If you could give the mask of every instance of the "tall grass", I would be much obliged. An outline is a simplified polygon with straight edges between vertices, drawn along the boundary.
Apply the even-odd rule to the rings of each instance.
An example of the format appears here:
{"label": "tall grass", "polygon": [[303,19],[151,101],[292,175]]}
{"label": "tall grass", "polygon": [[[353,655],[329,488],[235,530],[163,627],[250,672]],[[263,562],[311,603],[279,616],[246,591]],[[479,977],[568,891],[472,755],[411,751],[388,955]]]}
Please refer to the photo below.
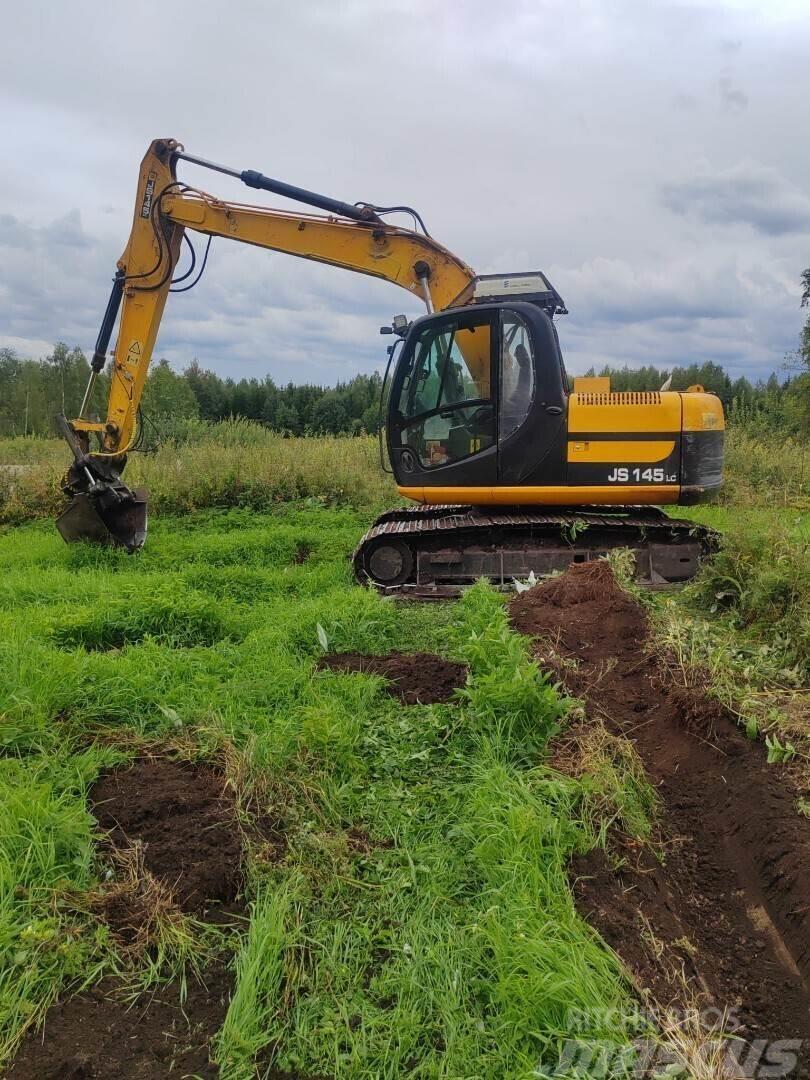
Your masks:
{"label": "tall grass", "polygon": [[[376,512],[397,499],[391,478],[380,470],[377,439],[369,437],[286,437],[249,421],[234,420],[213,424],[193,424],[180,440],[168,440],[153,453],[131,454],[125,476],[130,487],[145,486],[149,492],[151,508],[158,513],[184,513],[204,508],[246,507],[258,511],[283,501],[313,498],[333,504],[368,508]],[[65,444],[58,439],[0,439],[0,523],[14,524],[57,513],[66,504],[58,483],[71,460]]]}
{"label": "tall grass", "polygon": [[692,510],[689,516],[720,529],[723,538],[721,550],[705,564],[699,576],[678,600],[683,606],[696,606],[715,621],[723,621],[748,639],[758,639],[758,647],[765,650],[784,668],[796,667],[801,685],[810,684],[810,516],[799,509],[761,509],[743,506],[717,508],[705,507]]}
{"label": "tall grass", "polygon": [[751,432],[745,426],[734,424],[727,429],[725,445],[724,487],[719,500],[727,505],[802,506],[810,509],[810,441],[773,432]]}
{"label": "tall grass", "polygon": [[255,1060],[272,1038],[271,1024],[281,1007],[281,993],[285,964],[285,952],[291,949],[295,940],[289,924],[292,901],[290,882],[279,887],[263,891],[252,904],[249,927],[236,962],[236,989],[231,999],[226,1017],[218,1038],[217,1056],[222,1080],[250,1080],[256,1073]]}
{"label": "tall grass", "polygon": [[93,879],[92,865],[91,820],[84,803],[84,792],[99,770],[120,758],[112,751],[99,748],[70,753],[64,751],[49,758],[0,758],[0,904],[0,1062],[4,1059],[26,1027],[38,1021],[44,1008],[53,1000],[66,980],[92,981],[109,957],[111,950],[107,931],[58,901],[68,891],[87,889]]}
{"label": "tall grass", "polygon": [[[213,424],[189,422],[178,436],[165,441],[153,454],[132,454],[125,475],[130,486],[146,486],[155,513],[184,513],[207,508],[244,507],[259,511],[287,500],[316,499],[335,505],[348,505],[374,513],[397,501],[393,480],[381,470],[376,437],[285,437],[257,424],[239,419]],[[810,499],[810,443],[796,439],[751,432],[734,424],[727,431],[725,487],[719,498],[724,504],[807,506]],[[66,445],[58,439],[0,439],[0,523],[16,524],[42,516],[52,516],[65,505],[58,483],[70,460]]]}

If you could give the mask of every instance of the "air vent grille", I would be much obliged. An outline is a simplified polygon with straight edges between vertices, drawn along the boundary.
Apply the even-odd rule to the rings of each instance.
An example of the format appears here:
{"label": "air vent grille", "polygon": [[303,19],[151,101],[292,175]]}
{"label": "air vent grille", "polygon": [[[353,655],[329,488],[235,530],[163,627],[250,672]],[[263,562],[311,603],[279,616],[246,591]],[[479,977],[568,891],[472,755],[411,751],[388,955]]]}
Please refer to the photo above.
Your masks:
{"label": "air vent grille", "polygon": [[644,391],[642,392],[583,393],[577,395],[578,403],[582,405],[596,405],[600,406],[613,405],[661,405],[661,394],[657,391]]}

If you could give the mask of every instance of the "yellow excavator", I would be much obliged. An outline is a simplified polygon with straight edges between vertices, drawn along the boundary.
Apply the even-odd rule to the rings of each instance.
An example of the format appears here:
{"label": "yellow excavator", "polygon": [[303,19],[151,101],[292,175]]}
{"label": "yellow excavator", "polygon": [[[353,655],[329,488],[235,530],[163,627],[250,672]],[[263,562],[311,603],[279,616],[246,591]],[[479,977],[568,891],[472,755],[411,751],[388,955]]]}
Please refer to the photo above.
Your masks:
{"label": "yellow excavator", "polygon": [[[400,494],[418,505],[383,513],[362,539],[353,557],[357,579],[383,590],[426,596],[452,595],[483,575],[501,586],[532,573],[540,576],[624,546],[635,551],[637,580],[652,587],[688,581],[717,540],[711,531],[666,515],[659,506],[700,501],[722,484],[724,417],[720,400],[696,386],[684,391],[611,392],[609,378],[575,378],[570,390],[553,319],[567,313],[563,300],[542,272],[479,275],[431,237],[411,207],[342,202],[247,170],[235,170],[189,154],[175,139],[153,141],[141,165],[131,233],[117,270],[98,338],[79,418],[59,420],[75,458],[62,483],[71,502],[56,523],[63,537],[117,543],[134,552],[145,543],[147,519],[145,491],[129,489],[120,478],[129,452],[138,445],[140,401],[167,297],[194,286],[205,268],[212,237],[225,238],[329,264],[396,283],[424,303],[427,314],[412,321],[401,315],[380,332],[392,334],[381,402],[381,466],[392,471]],[[227,202],[176,178],[180,162],[236,177],[251,188],[265,190],[326,212],[326,216]],[[120,314],[105,419],[90,419],[94,387]],[[199,272],[189,230],[209,237]],[[177,277],[176,270],[184,239],[191,250],[191,269]],[[393,213],[410,213],[415,228],[405,229],[384,220]]]}

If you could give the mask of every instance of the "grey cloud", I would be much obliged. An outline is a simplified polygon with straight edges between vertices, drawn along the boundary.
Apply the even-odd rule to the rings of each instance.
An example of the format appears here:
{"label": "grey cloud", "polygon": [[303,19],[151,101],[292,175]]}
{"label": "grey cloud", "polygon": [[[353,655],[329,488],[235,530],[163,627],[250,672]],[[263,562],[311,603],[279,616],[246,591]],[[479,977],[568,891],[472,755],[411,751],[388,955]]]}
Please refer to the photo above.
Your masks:
{"label": "grey cloud", "polygon": [[584,317],[606,322],[627,324],[670,319],[705,320],[733,318],[748,307],[758,304],[761,293],[750,288],[746,278],[732,260],[716,256],[701,264],[692,259],[672,260],[656,266],[634,266],[624,260],[597,258],[575,269],[554,267],[550,275],[572,311],[581,310]]}
{"label": "grey cloud", "polygon": [[681,93],[674,96],[672,100],[675,107],[680,110],[688,112],[694,112],[699,106],[700,102],[696,95],[689,93]]}
{"label": "grey cloud", "polygon": [[[561,328],[571,363],[660,361],[682,350],[713,357],[728,342],[736,363],[764,372],[780,361],[784,340],[797,334],[801,319],[794,284],[807,258],[795,245],[795,231],[808,225],[805,162],[794,124],[780,123],[810,91],[810,23],[799,15],[711,0],[615,0],[608,13],[602,0],[511,0],[438,5],[428,0],[309,0],[303,4],[236,3],[228,12],[229,46],[223,48],[222,7],[211,0],[144,0],[136,7],[81,0],[67,6],[32,0],[9,11],[0,38],[0,144],[8,149],[0,181],[0,342],[33,352],[58,337],[90,349],[103,311],[113,267],[127,240],[138,164],[151,137],[181,137],[191,152],[347,199],[413,204],[423,213],[435,237],[479,270],[547,268],[572,309]],[[201,286],[169,301],[156,351],[182,367],[195,355],[221,372],[334,381],[356,370],[371,370],[385,357],[377,327],[397,311],[419,312],[408,295],[382,282],[216,240]],[[183,52],[182,93],[167,93],[165,50],[135,49],[144,25],[154,25]],[[181,177],[227,198],[277,204],[225,178],[183,165]],[[738,172],[741,157],[768,162],[773,173]],[[696,175],[682,176],[683,162],[707,159]],[[761,267],[765,288],[748,287]]]}
{"label": "grey cloud", "polygon": [[44,226],[34,226],[8,214],[0,214],[0,246],[43,249],[55,244],[72,248],[88,248],[92,246],[92,239],[83,231],[80,212],[74,209]]}
{"label": "grey cloud", "polygon": [[[562,321],[560,335],[568,369],[574,373],[581,373],[592,366],[610,365],[636,367],[651,363],[664,368],[709,360],[721,363],[732,377],[745,376],[756,379],[780,368],[784,357],[795,341],[796,322],[774,322],[764,312],[757,312],[755,317],[741,316],[736,318],[711,320],[671,319],[633,322],[628,324],[604,324],[588,321],[582,326]],[[764,334],[770,334],[769,346],[764,348],[762,343]]]}
{"label": "grey cloud", "polygon": [[749,100],[748,96],[734,84],[733,80],[729,77],[725,76],[720,78],[718,82],[718,87],[722,104],[728,109],[742,111],[748,108]]}
{"label": "grey cloud", "polygon": [[31,236],[31,230],[13,216],[6,214],[0,214],[0,246],[25,248]]}
{"label": "grey cloud", "polygon": [[762,234],[776,237],[810,230],[810,198],[782,177],[775,169],[752,162],[744,162],[724,170],[710,171],[704,166],[693,175],[659,185],[659,193],[662,204],[675,213],[713,225],[748,225]]}
{"label": "grey cloud", "polygon": [[594,260],[574,270],[552,267],[549,275],[563,294],[572,314],[559,325],[568,368],[576,372],[605,363],[634,366],[653,363],[663,367],[703,360],[722,362],[733,375],[747,374],[756,377],[778,367],[787,351],[794,346],[801,322],[795,286],[785,279],[779,264],[762,264],[710,253],[704,262],[681,261],[643,270],[615,260]]}

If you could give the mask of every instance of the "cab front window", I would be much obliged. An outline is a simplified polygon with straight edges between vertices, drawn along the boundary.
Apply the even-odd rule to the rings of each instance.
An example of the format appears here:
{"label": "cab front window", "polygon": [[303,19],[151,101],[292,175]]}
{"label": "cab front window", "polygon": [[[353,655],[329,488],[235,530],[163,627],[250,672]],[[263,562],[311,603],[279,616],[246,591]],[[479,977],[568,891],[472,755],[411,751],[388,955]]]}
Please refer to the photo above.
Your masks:
{"label": "cab front window", "polygon": [[402,426],[402,442],[414,451],[421,465],[426,468],[447,464],[479,452],[493,445],[495,440],[495,417],[491,385],[492,363],[492,335],[489,317],[464,317],[431,320],[416,340],[411,369],[403,383],[399,400],[399,415]]}

